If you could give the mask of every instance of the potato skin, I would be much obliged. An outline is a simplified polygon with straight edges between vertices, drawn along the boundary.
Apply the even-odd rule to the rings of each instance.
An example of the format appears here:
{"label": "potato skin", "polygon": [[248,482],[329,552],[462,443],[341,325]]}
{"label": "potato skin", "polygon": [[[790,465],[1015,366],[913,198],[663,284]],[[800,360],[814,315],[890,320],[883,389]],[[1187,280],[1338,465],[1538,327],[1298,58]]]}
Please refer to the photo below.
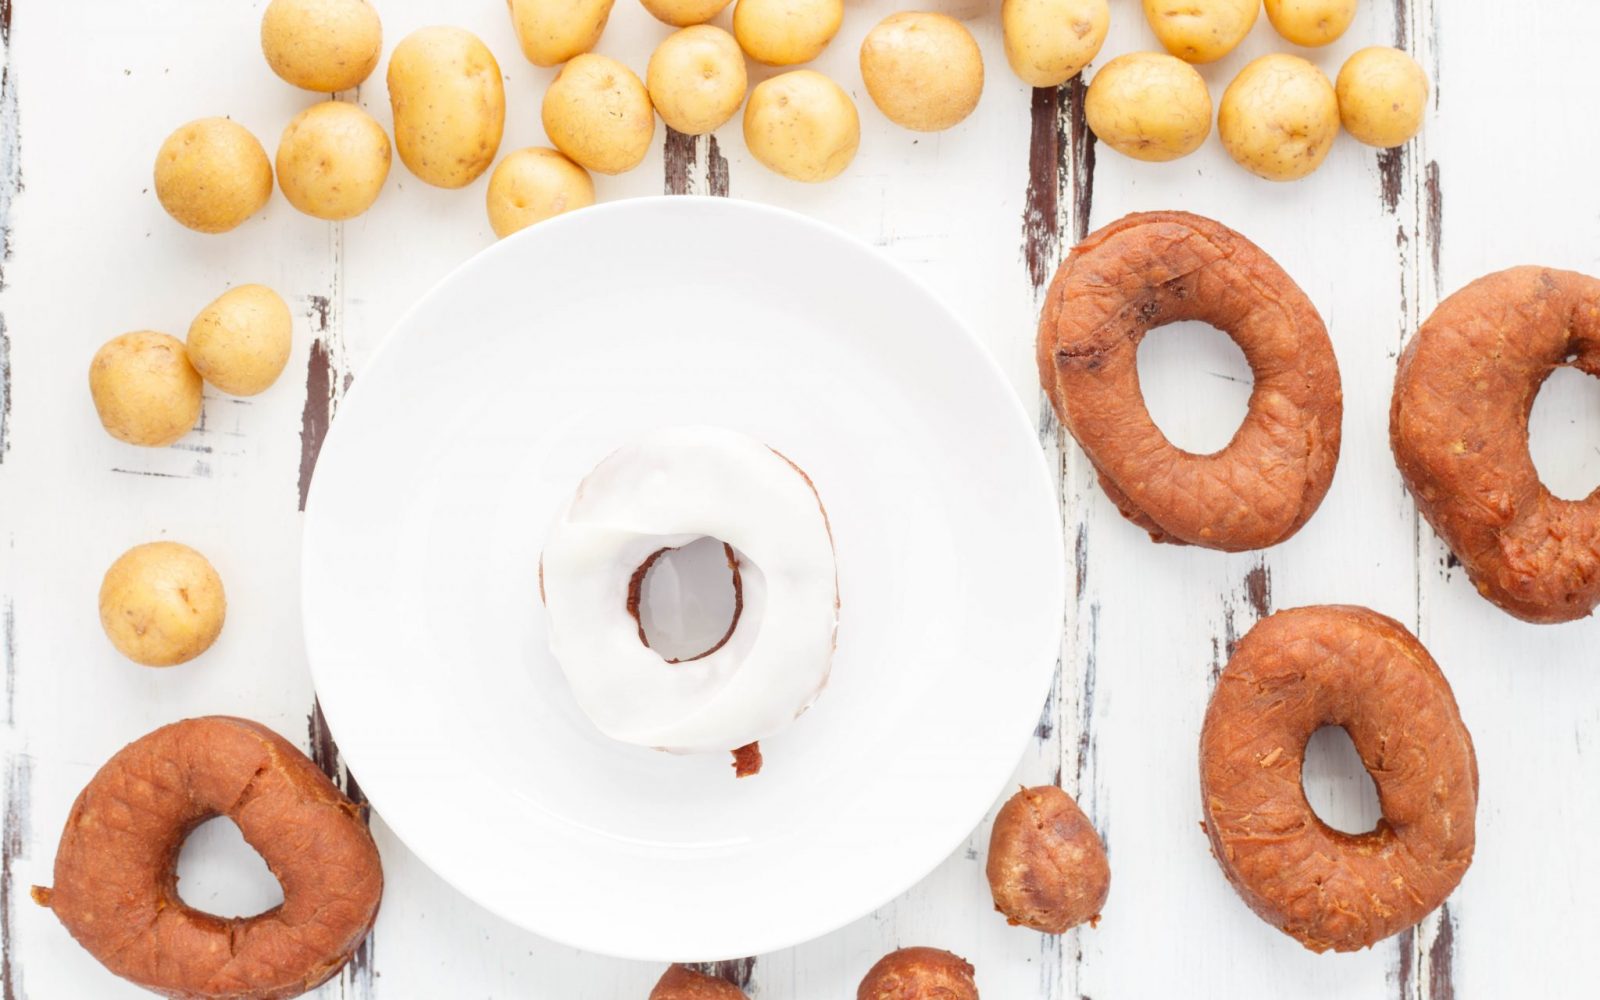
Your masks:
{"label": "potato skin", "polygon": [[744,138],[751,153],[764,165],[783,176],[806,182],[818,182],[834,178],[851,163],[860,144],[859,114],[848,95],[832,80],[815,71],[799,70],[782,73],[757,85],[751,92],[743,117]]}
{"label": "potato skin", "polygon": [[590,53],[578,56],[567,63],[545,92],[541,112],[545,132],[559,151],[583,167],[602,174],[618,174],[637,167],[647,154],[655,131],[655,112],[645,85],[631,69],[615,59]]}
{"label": "potato skin", "polygon": [[390,170],[391,147],[387,136],[377,121],[355,104],[331,101],[309,107],[292,119],[282,134],[276,156],[276,168],[280,189],[295,209],[317,218],[335,221],[350,219],[364,213],[378,198]]}
{"label": "potato skin", "polygon": [[213,644],[224,625],[226,600],[221,579],[205,557],[190,547],[168,540],[138,545],[121,555],[106,572],[99,593],[99,615],[104,632],[119,652],[138,664],[155,667],[173,666],[197,658]]}
{"label": "potato skin", "polygon": [[508,154],[491,174],[486,194],[487,211],[493,231],[500,238],[556,215],[594,204],[595,194],[593,182],[588,172],[554,149],[531,147]]}
{"label": "potato skin", "polygon": [[1081,923],[1096,923],[1109,891],[1110,871],[1105,849],[1095,829],[1072,798],[1054,785],[1022,789],[1004,804],[994,820],[986,869],[996,909],[1007,917],[1008,923],[1058,935]]}
{"label": "potato skin", "polygon": [[1317,169],[1326,158],[1340,129],[1339,107],[1333,86],[1317,66],[1299,57],[1285,54],[1270,54],[1247,65],[1224,92],[1218,115],[1219,136],[1228,152],[1241,166],[1268,180],[1287,181],[1305,177]]}
{"label": "potato skin", "polygon": [[1146,52],[1125,54],[1114,59],[1097,71],[1084,98],[1087,123],[1097,137],[1118,152],[1141,161],[1163,162],[1186,156],[1200,147],[1211,131],[1212,102],[1204,80],[1192,66],[1170,55]]}
{"label": "potato skin", "polygon": [[292,344],[292,317],[284,300],[268,287],[257,284],[245,284],[223,293],[196,316],[188,331],[186,346],[187,358],[201,377],[222,391],[239,397],[259,394],[275,382],[287,364]]}
{"label": "potato skin", "polygon": [[963,959],[947,951],[925,947],[909,947],[892,952],[881,959],[870,969],[858,987],[857,1000],[979,1000],[972,966]]}
{"label": "potato skin", "polygon": [[1421,67],[1405,52],[1393,48],[1374,46],[1357,51],[1343,65],[1337,79],[1336,94],[1340,118],[1346,130],[1359,141],[1369,146],[1388,148],[1404,145],[1421,129],[1429,94],[1429,82]]}
{"label": "potato skin", "polygon": [[195,425],[201,412],[203,388],[201,378],[189,362],[182,342],[167,334],[150,331],[139,331],[121,335],[105,343],[95,354],[89,369],[89,385],[93,401],[103,426],[114,438],[132,444],[151,447],[167,446],[183,437]]}
{"label": "potato skin", "polygon": [[502,138],[505,114],[505,97],[500,68],[492,53],[476,36],[460,28],[435,26],[419,29],[401,41],[391,56],[386,78],[393,113],[395,146],[404,165],[423,182],[446,188],[460,188],[470,183],[491,166]]}
{"label": "potato skin", "polygon": [[1251,30],[1261,9],[1261,0],[1143,0],[1143,9],[1153,31],[1169,53],[1190,63],[1209,63],[1221,59],[1235,49]]}
{"label": "potato skin", "polygon": [[647,67],[646,84],[653,105],[667,125],[679,132],[694,135],[711,132],[731,119],[744,101],[748,82],[744,57],[735,39],[721,28],[709,25],[694,25],[675,32],[662,41],[651,56]]}
{"label": "potato skin", "polygon": [[189,122],[175,130],[161,145],[154,168],[154,187],[161,206],[177,221],[195,231],[214,234],[232,230],[266,205],[273,188],[272,167],[260,142],[244,127],[228,119],[213,117]]}
{"label": "potato skin", "polygon": [[664,23],[677,27],[683,27],[708,22],[729,5],[730,0],[641,0],[642,6],[653,16]]}
{"label": "potato skin", "polygon": [[1352,22],[1357,11],[1357,0],[1265,0],[1266,13],[1274,29],[1284,38],[1294,44],[1307,47],[1317,47],[1329,44],[1343,35]]}
{"label": "potato skin", "polygon": [[748,1000],[747,995],[735,985],[724,980],[702,974],[677,963],[668,968],[649,995],[648,1000]]}
{"label": "potato skin", "polygon": [[960,123],[977,107],[983,89],[984,73],[981,51],[972,35],[962,23],[944,14],[928,12],[900,12],[884,18],[867,35],[861,45],[859,60],[863,81],[873,101],[890,121],[916,131],[940,131]]}
{"label": "potato skin", "polygon": [[1000,13],[1006,57],[1015,74],[1031,87],[1056,87],[1077,75],[1100,53],[1109,29],[1110,14],[1108,0],[1002,0]]}
{"label": "potato skin", "polygon": [[523,55],[536,66],[546,67],[556,66],[592,49],[602,35],[615,0],[506,0]]}
{"label": "potato skin", "polygon": [[841,27],[844,10],[843,0],[737,0],[732,21],[733,33],[744,51],[750,58],[767,65],[786,66],[808,62],[821,54]]}
{"label": "potato skin", "polygon": [[261,26],[261,47],[271,69],[288,83],[307,90],[324,93],[353,89],[368,78],[377,66],[382,50],[382,26],[376,10],[365,0],[272,0],[263,15]]}

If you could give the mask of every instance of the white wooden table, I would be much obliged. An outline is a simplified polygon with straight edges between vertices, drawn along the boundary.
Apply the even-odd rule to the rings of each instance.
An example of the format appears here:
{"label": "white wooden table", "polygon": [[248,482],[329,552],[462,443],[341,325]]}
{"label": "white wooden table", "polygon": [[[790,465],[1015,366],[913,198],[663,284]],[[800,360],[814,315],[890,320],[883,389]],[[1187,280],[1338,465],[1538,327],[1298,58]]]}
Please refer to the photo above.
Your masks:
{"label": "white wooden table", "polygon": [[[1387,408],[1397,348],[1444,293],[1487,271],[1526,262],[1600,271],[1600,132],[1593,126],[1600,5],[1574,0],[1514,5],[1436,0],[1367,0],[1346,38],[1312,57],[1332,76],[1346,54],[1368,43],[1402,44],[1428,68],[1437,97],[1424,134],[1402,151],[1378,154],[1343,137],[1318,175],[1287,187],[1256,180],[1229,163],[1216,140],[1178,164],[1140,165],[1094,144],[1083,125],[1081,84],[1030,94],[1005,67],[994,0],[936,0],[974,29],[990,76],[979,111],[952,132],[920,136],[891,127],[866,98],[855,63],[859,38],[894,2],[854,0],[837,41],[817,64],[856,96],[864,125],[861,155],[838,181],[812,188],[777,179],[748,157],[735,123],[710,140],[662,139],[638,171],[596,181],[601,200],[666,192],[710,193],[786,205],[840,226],[918,271],[978,331],[1043,421],[1041,439],[1058,466],[1074,578],[1057,687],[1016,780],[1062,783],[1090,812],[1108,842],[1115,878],[1101,927],[1054,938],[1007,927],[991,910],[981,870],[988,826],[909,894],[834,935],[724,969],[762,1000],[845,998],[874,959],[900,944],[941,945],[973,960],[985,998],[1469,998],[1593,996],[1600,855],[1592,846],[1600,815],[1600,674],[1594,622],[1542,628],[1515,622],[1478,598],[1405,496],[1387,446]],[[181,716],[225,712],[255,717],[304,744],[338,774],[337,750],[317,721],[297,620],[299,506],[319,442],[345,388],[391,323],[419,292],[491,241],[480,182],[455,193],[420,184],[398,162],[374,211],[342,226],[301,217],[276,195],[262,217],[220,238],[191,234],[164,216],[149,188],[154,149],[173,126],[200,115],[231,114],[272,148],[290,116],[316,99],[275,79],[257,48],[261,0],[0,0],[5,29],[0,98],[0,220],[6,226],[0,340],[0,654],[4,667],[4,827],[0,904],[3,1000],[144,996],[110,977],[26,893],[49,880],[55,844],[71,799],[108,755],[134,737]],[[1301,283],[1329,322],[1347,394],[1343,457],[1327,502],[1298,537],[1266,553],[1236,555],[1152,545],[1105,501],[1071,441],[1060,447],[1032,369],[1033,320],[1042,284],[1074,238],[1131,210],[1183,207],[1219,218],[1260,242]],[[1359,955],[1315,956],[1253,917],[1223,880],[1202,836],[1194,752],[1209,687],[1236,637],[1269,609],[1329,601],[1364,603],[1413,625],[1448,673],[1480,753],[1477,861],[1447,905],[1418,928]],[[408,854],[375,816],[389,884],[372,940],[320,997],[642,999],[661,969],[561,949],[497,920],[451,890]],[[84,385],[88,357],[110,335],[145,327],[182,335],[195,311],[230,284],[249,280],[276,287],[298,312],[294,358],[281,384],[249,401],[208,392],[202,426],[170,450],[125,447],[100,431]],[[201,661],[166,671],[134,667],[112,650],[98,628],[94,598],[103,569],[126,547],[162,536],[193,543],[217,564],[231,598],[226,632]],[[1184,446],[1220,446],[1244,411],[1249,371],[1224,336],[1202,327],[1151,336],[1141,366],[1156,418]],[[506,73],[509,111],[503,151],[540,143],[538,100],[551,74],[522,60],[502,0],[379,0],[388,45],[425,23],[459,23],[486,39]],[[1600,482],[1600,390],[1563,373],[1539,399],[1535,452],[1550,482],[1574,496]],[[186,899],[246,913],[272,901],[271,878],[224,823],[199,832],[185,854]],[[1357,829],[1377,816],[1354,754],[1319,736],[1307,786],[1324,815]],[[599,49],[641,69],[664,29],[631,0],[620,0]],[[1113,29],[1102,58],[1156,45],[1135,0],[1113,0]],[[1215,97],[1248,58],[1286,47],[1262,20],[1242,50],[1204,71]],[[381,70],[350,98],[390,122]]]}

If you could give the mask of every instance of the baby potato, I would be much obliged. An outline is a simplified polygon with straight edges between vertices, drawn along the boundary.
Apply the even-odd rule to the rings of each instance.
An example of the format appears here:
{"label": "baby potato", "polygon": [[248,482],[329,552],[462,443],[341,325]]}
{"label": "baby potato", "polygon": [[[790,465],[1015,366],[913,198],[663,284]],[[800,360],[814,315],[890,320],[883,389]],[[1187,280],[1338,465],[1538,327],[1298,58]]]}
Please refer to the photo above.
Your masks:
{"label": "baby potato", "polygon": [[594,54],[582,54],[568,62],[547,89],[542,104],[542,121],[547,135],[559,151],[583,167],[604,174],[618,174],[636,167],[648,153],[654,134],[655,116],[649,93],[634,72],[616,59]]}
{"label": "baby potato", "polygon": [[1219,108],[1218,127],[1223,145],[1236,162],[1261,177],[1278,182],[1306,177],[1321,165],[1336,138],[1340,124],[1338,104],[1333,86],[1317,66],[1297,56],[1272,53],[1249,63],[1226,89]]}
{"label": "baby potato", "polygon": [[163,667],[184,663],[204,653],[218,638],[226,616],[226,599],[221,579],[204,555],[185,545],[168,540],[135,546],[119,557],[105,573],[99,593],[99,616],[104,631],[116,649],[131,660],[144,666]]}
{"label": "baby potato", "polygon": [[324,220],[346,220],[362,214],[375,202],[387,178],[391,160],[390,142],[381,126],[370,115],[354,104],[330,101],[315,105],[298,114],[284,130],[276,155],[276,169],[280,187],[288,201],[301,212]]}
{"label": "baby potato", "polygon": [[731,0],[641,0],[642,5],[648,12],[659,20],[672,26],[681,27],[704,23],[712,19],[726,7]]}
{"label": "baby potato", "polygon": [[1360,142],[1374,147],[1389,148],[1403,145],[1421,129],[1429,93],[1429,82],[1421,67],[1407,54],[1397,49],[1376,46],[1359,50],[1347,60],[1337,76],[1336,93],[1340,117],[1346,130]]}
{"label": "baby potato", "polygon": [[1261,7],[1261,0],[1143,0],[1144,12],[1159,41],[1169,53],[1191,63],[1208,63],[1221,59],[1236,48],[1253,27]]}
{"label": "baby potato", "polygon": [[726,31],[710,25],[695,25],[675,32],[662,41],[650,58],[647,68],[646,83],[652,103],[667,125],[679,132],[694,135],[711,132],[729,120],[746,97],[747,77],[744,57],[735,39]]}
{"label": "baby potato", "polygon": [[888,119],[906,128],[919,131],[937,131],[949,128],[966,118],[976,107],[982,94],[984,75],[981,51],[971,34],[959,21],[941,13],[903,12],[884,17],[866,36],[859,52],[860,69],[868,94]]}
{"label": "baby potato", "polygon": [[268,203],[273,185],[272,168],[260,143],[247,129],[228,119],[213,117],[189,122],[172,133],[159,148],[154,170],[155,191],[160,204],[173,218],[190,229],[205,233],[221,233],[235,228]]}
{"label": "baby potato", "polygon": [[1031,87],[1056,87],[1075,76],[1097,56],[1107,36],[1110,14],[1107,0],[1002,0],[1000,16],[1007,59],[1015,74]]}
{"label": "baby potato", "polygon": [[1296,45],[1311,47],[1327,45],[1342,36],[1351,24],[1357,11],[1357,0],[1265,0],[1266,13],[1274,29],[1285,39]]}
{"label": "baby potato", "polygon": [[229,290],[207,305],[194,319],[187,333],[186,352],[189,362],[204,380],[230,395],[249,396],[260,393],[276,381],[288,361],[292,343],[292,319],[287,304],[271,289],[259,284],[247,284]]}
{"label": "baby potato", "polygon": [[840,28],[844,11],[843,0],[737,0],[732,21],[733,33],[742,49],[751,58],[766,65],[785,66],[807,62],[821,54]]}
{"label": "baby potato", "polygon": [[743,129],[747,147],[760,162],[780,175],[799,181],[820,182],[839,175],[853,159],[859,146],[860,128],[858,111],[846,92],[826,76],[808,69],[782,73],[757,85],[751,93],[744,112]]}
{"label": "baby potato", "polygon": [[202,408],[202,380],[188,359],[182,342],[169,335],[151,331],[138,331],[118,336],[104,344],[94,355],[89,370],[89,387],[98,416],[108,433],[123,442],[150,447],[166,446],[180,439],[196,424]]}
{"label": "baby potato", "polygon": [[513,152],[503,159],[490,176],[486,198],[489,221],[496,235],[500,238],[561,213],[595,204],[595,189],[589,173],[556,150],[539,147],[531,147]]}
{"label": "baby potato", "polygon": [[382,29],[378,13],[366,0],[270,0],[261,22],[261,44],[267,63],[278,76],[294,86],[324,94],[354,88],[368,78],[379,62],[382,46]]}
{"label": "baby potato", "polygon": [[606,25],[613,6],[613,0],[506,0],[524,56],[536,66],[547,67],[558,65],[580,54],[590,51],[598,41]]}
{"label": "baby potato", "polygon": [[393,114],[395,146],[404,165],[423,182],[446,188],[460,188],[470,183],[491,166],[502,138],[505,114],[505,96],[500,68],[490,50],[474,35],[460,28],[435,26],[420,29],[403,39],[392,53],[386,78]]}
{"label": "baby potato", "polygon": [[1193,66],[1171,55],[1146,52],[1121,55],[1101,68],[1090,83],[1085,100],[1086,122],[1097,137],[1115,150],[1134,159],[1156,162],[1178,159],[1198,149],[1211,131],[1212,102],[1204,80]]}

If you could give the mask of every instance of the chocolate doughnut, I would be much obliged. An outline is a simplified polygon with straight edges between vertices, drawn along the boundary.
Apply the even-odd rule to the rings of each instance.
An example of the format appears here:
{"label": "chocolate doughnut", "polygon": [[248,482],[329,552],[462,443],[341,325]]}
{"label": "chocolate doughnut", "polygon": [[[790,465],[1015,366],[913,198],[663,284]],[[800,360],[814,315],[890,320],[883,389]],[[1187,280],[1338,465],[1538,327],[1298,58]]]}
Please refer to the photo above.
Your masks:
{"label": "chocolate doughnut", "polygon": [[[1459,882],[1472,860],[1478,779],[1473,745],[1445,677],[1420,643],[1400,623],[1361,607],[1323,606],[1281,611],[1261,621],[1242,639],[1217,683],[1205,716],[1200,747],[1200,775],[1205,824],[1215,858],[1241,897],[1263,919],[1316,952],[1358,950],[1415,924],[1445,900]],[[1330,724],[1344,727],[1377,787],[1383,817],[1371,832],[1351,835],[1327,827],[1309,805],[1301,782],[1306,742],[1317,729]]]}
{"label": "chocolate doughnut", "polygon": [[1521,266],[1481,278],[1444,300],[1411,340],[1400,359],[1390,415],[1391,444],[1400,471],[1423,515],[1454,553],[1481,594],[1512,615],[1531,622],[1550,623],[1585,618],[1600,602],[1600,489],[1578,502],[1555,497],[1540,481],[1529,453],[1529,416],[1540,387],[1556,368],[1569,365],[1590,375],[1600,375],[1600,280],[1579,273]]}
{"label": "chocolate doughnut", "polygon": [[[161,995],[186,1000],[275,1000],[302,995],[336,974],[370,930],[378,909],[383,882],[378,852],[359,811],[302,752],[262,725],[233,717],[204,717],[167,725],[124,747],[99,770],[78,797],[68,817],[55,860],[53,888],[34,888],[34,900],[52,909],[73,937],[111,972]],[[198,824],[221,814],[232,819],[281,884],[285,898],[279,906],[247,919],[218,917],[189,907],[178,894],[176,867],[181,844]]]}
{"label": "chocolate doughnut", "polygon": [[[1269,256],[1235,231],[1212,220],[1180,211],[1133,214],[1090,235],[1062,263],[1048,291],[1038,330],[1037,355],[1041,383],[1058,416],[1091,460],[1103,490],[1125,517],[1147,530],[1153,540],[1237,551],[1267,547],[1288,539],[1310,518],[1328,490],[1339,454],[1342,404],[1338,367],[1323,322],[1305,294]],[[1184,320],[1200,320],[1226,332],[1243,351],[1255,377],[1247,415],[1227,447],[1208,456],[1177,449],[1151,419],[1142,395],[1137,372],[1137,347],[1149,329]]]}

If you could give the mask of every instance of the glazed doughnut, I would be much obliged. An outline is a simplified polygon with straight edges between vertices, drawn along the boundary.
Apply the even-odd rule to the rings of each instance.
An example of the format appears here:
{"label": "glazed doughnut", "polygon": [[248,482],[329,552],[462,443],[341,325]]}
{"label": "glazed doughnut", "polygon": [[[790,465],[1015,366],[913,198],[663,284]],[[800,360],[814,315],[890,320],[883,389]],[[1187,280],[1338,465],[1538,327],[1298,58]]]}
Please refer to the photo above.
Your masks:
{"label": "glazed doughnut", "polygon": [[871,968],[858,987],[857,1000],[979,1000],[972,965],[962,958],[947,951],[925,947],[909,947],[892,952],[881,959]]}
{"label": "glazed doughnut", "polygon": [[[603,733],[620,741],[679,752],[726,752],[771,736],[801,714],[818,697],[828,678],[838,617],[838,594],[832,538],[825,511],[809,477],[786,458],[749,435],[714,427],[682,427],[654,431],[610,454],[583,481],[548,537],[540,565],[550,644],[580,707]],[[661,553],[705,537],[717,538],[728,548],[738,583],[739,614],[725,638],[704,655],[670,664],[646,645],[637,619],[639,590],[648,565]]]}
{"label": "glazed doughnut", "polygon": [[[72,806],[56,855],[53,888],[34,888],[34,900],[52,909],[73,937],[111,972],[156,993],[185,1000],[275,1000],[302,995],[336,974],[371,929],[381,899],[382,875],[378,852],[359,812],[303,753],[264,726],[238,718],[204,717],[167,725],[124,747],[97,772]],[[176,868],[180,847],[195,826],[218,815],[231,818],[283,887],[283,903],[254,917],[224,919],[192,908],[179,897]]]}
{"label": "glazed doughnut", "polygon": [[1454,553],[1482,595],[1517,618],[1546,624],[1587,617],[1600,601],[1600,489],[1579,502],[1557,498],[1541,483],[1529,453],[1529,416],[1540,387],[1556,368],[1567,365],[1600,377],[1600,279],[1571,272],[1524,266],[1480,278],[1446,299],[1412,338],[1401,356],[1390,413],[1391,443],[1399,469],[1421,512]]}
{"label": "glazed doughnut", "polygon": [[[1200,747],[1200,773],[1205,825],[1218,864],[1243,899],[1261,918],[1316,952],[1359,950],[1415,924],[1452,893],[1473,859],[1478,779],[1473,745],[1446,680],[1423,646],[1400,624],[1363,607],[1325,606],[1281,611],[1261,621],[1241,640],[1216,686],[1205,716]],[[1313,812],[1302,787],[1302,764],[1307,741],[1316,730],[1329,724],[1345,728],[1376,786],[1384,817],[1371,832],[1353,835],[1331,829]]]}
{"label": "glazed doughnut", "polygon": [[[1154,540],[1236,551],[1267,547],[1288,539],[1311,517],[1329,488],[1339,453],[1342,400],[1338,368],[1324,324],[1306,295],[1270,257],[1241,235],[1212,220],[1179,211],[1133,214],[1096,232],[1074,248],[1058,270],[1044,304],[1036,343],[1041,383],[1058,416],[1089,457],[1104,491],[1125,517],[1147,530]],[[1248,414],[1228,445],[1212,455],[1196,455],[1173,446],[1152,420],[1143,400],[1137,372],[1137,347],[1149,329],[1184,320],[1203,320],[1228,334],[1241,348],[1255,376]]]}

